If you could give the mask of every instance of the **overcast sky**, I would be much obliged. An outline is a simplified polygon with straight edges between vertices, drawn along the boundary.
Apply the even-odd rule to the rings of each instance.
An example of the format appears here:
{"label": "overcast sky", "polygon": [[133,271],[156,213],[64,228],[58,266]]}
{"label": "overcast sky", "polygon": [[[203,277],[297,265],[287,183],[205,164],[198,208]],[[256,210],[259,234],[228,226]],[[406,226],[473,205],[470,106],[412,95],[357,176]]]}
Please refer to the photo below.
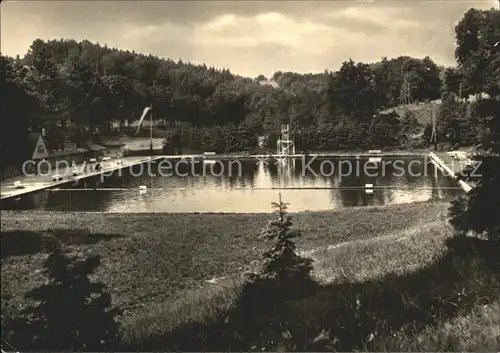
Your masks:
{"label": "overcast sky", "polygon": [[261,73],[270,77],[275,71],[320,72],[326,69],[335,70],[347,59],[366,62],[378,61],[383,56],[392,57],[407,55],[418,57],[430,56],[439,64],[454,65],[454,25],[468,8],[490,8],[498,5],[498,0],[440,1],[393,0],[389,1],[242,1],[71,1],[5,1],[1,5],[1,52],[7,55],[24,55],[35,38],[50,39],[66,38],[83,39],[178,60],[202,63],[220,68],[225,67],[238,74],[254,77]]}

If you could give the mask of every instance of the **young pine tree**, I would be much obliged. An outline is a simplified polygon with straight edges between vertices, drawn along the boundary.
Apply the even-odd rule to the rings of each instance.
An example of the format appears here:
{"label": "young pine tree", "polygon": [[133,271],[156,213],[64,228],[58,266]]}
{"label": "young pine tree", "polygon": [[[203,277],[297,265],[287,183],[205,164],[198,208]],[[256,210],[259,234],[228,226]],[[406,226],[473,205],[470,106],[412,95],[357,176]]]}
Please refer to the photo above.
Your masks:
{"label": "young pine tree", "polygon": [[261,279],[274,281],[280,290],[283,300],[301,297],[307,295],[308,290],[312,290],[315,286],[315,281],[311,278],[312,260],[301,256],[296,253],[296,246],[294,239],[302,235],[301,233],[291,228],[292,226],[291,216],[287,215],[287,204],[281,200],[281,194],[279,194],[279,199],[278,203],[271,203],[276,210],[276,219],[270,222],[268,227],[264,230],[261,236],[273,242],[269,248],[263,255],[264,258],[262,270],[258,277]]}
{"label": "young pine tree", "polygon": [[251,275],[235,305],[235,309],[225,321],[231,325],[231,330],[237,338],[232,341],[231,350],[245,350],[254,345],[258,347],[268,347],[287,329],[288,313],[287,301],[296,300],[312,294],[320,287],[311,277],[312,260],[301,256],[296,253],[296,246],[294,240],[300,233],[291,229],[292,224],[291,219],[286,213],[287,206],[281,199],[281,194],[279,202],[272,205],[276,208],[276,219],[272,220],[261,236],[272,241],[272,245],[264,252],[262,268],[259,272]]}

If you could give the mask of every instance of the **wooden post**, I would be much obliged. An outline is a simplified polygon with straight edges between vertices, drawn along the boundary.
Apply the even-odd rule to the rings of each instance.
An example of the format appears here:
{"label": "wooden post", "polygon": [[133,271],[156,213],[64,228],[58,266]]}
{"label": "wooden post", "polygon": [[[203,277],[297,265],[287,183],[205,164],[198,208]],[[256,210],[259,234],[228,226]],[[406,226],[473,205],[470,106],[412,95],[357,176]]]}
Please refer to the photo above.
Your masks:
{"label": "wooden post", "polygon": [[434,141],[434,149],[437,150],[437,140],[436,121],[436,113],[435,106],[433,103],[431,112],[432,122],[432,135],[431,135]]}

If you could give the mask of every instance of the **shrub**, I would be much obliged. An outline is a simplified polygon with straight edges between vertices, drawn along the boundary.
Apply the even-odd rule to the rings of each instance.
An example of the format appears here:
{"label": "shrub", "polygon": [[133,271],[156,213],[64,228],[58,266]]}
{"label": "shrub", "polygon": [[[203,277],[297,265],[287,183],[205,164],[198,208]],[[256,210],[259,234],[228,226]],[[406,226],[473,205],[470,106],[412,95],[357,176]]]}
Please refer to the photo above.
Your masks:
{"label": "shrub", "polygon": [[[476,187],[468,194],[466,203],[464,200],[455,202],[450,209],[451,222],[458,232],[463,234],[470,232],[474,233],[478,235],[483,235],[495,242],[500,242],[500,129],[500,102],[492,99],[486,99],[478,102],[476,110],[479,118],[485,127],[480,146],[482,150],[481,154],[474,158],[479,164],[475,174],[480,176]],[[464,179],[471,179],[471,176]]]}
{"label": "shrub", "polygon": [[291,217],[287,215],[287,206],[281,199],[281,193],[279,202],[272,205],[276,208],[277,219],[273,220],[263,232],[260,237],[274,242],[263,254],[262,268],[256,273],[251,273],[243,288],[241,295],[237,299],[234,309],[227,319],[233,329],[236,338],[231,345],[233,350],[246,349],[250,346],[256,346],[268,348],[270,344],[287,329],[287,302],[303,298],[316,292],[320,286],[311,278],[312,264],[312,259],[302,257],[297,254],[294,239],[301,234],[291,229],[292,224]]}
{"label": "shrub", "polygon": [[314,282],[311,277],[312,265],[312,260],[301,256],[296,253],[296,245],[293,239],[301,236],[301,232],[291,229],[292,225],[291,217],[287,213],[287,204],[282,201],[280,193],[278,203],[272,204],[276,211],[277,218],[269,223],[268,227],[263,230],[261,237],[274,242],[263,254],[263,266],[260,274],[254,275],[253,278],[263,281],[268,280],[274,281],[281,291],[283,300],[300,298],[304,295],[304,291],[308,289]]}
{"label": "shrub", "polygon": [[90,282],[89,277],[100,264],[100,259],[96,256],[91,256],[83,260],[78,260],[65,254],[58,243],[54,241],[46,244],[50,253],[45,261],[45,273],[50,281],[32,290],[26,294],[26,299],[37,302],[37,306],[29,306],[24,309],[21,317],[7,321],[3,328],[3,338],[7,338],[15,347],[28,350],[46,350],[59,351],[90,350],[95,351],[113,349],[117,337],[118,325],[115,318],[120,312],[112,307],[110,295],[106,292],[103,284]]}

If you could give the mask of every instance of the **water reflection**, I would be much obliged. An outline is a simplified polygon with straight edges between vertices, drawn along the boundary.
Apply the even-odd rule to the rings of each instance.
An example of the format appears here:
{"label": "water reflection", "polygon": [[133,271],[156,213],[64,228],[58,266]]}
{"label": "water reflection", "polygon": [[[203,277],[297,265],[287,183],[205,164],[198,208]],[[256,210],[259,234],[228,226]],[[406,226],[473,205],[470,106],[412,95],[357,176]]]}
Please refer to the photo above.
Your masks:
{"label": "water reflection", "polygon": [[[355,159],[342,161],[325,159],[289,161],[283,165],[258,161],[222,162],[211,164],[201,162],[177,164],[171,174],[161,176],[159,163],[151,165],[152,176],[141,172],[140,166],[109,176],[102,180],[98,177],[90,178],[75,185],[67,184],[64,188],[80,189],[82,191],[44,191],[24,196],[19,201],[11,200],[2,202],[2,208],[72,211],[147,212],[270,212],[270,202],[276,201],[279,191],[290,205],[290,211],[323,210],[356,206],[379,205],[436,199],[450,199],[461,191],[453,181],[426,165],[424,158],[404,158],[396,165],[390,161],[367,164],[367,160]],[[374,184],[374,193],[366,193],[365,184]],[[139,185],[147,185],[147,191],[139,192]]]}

